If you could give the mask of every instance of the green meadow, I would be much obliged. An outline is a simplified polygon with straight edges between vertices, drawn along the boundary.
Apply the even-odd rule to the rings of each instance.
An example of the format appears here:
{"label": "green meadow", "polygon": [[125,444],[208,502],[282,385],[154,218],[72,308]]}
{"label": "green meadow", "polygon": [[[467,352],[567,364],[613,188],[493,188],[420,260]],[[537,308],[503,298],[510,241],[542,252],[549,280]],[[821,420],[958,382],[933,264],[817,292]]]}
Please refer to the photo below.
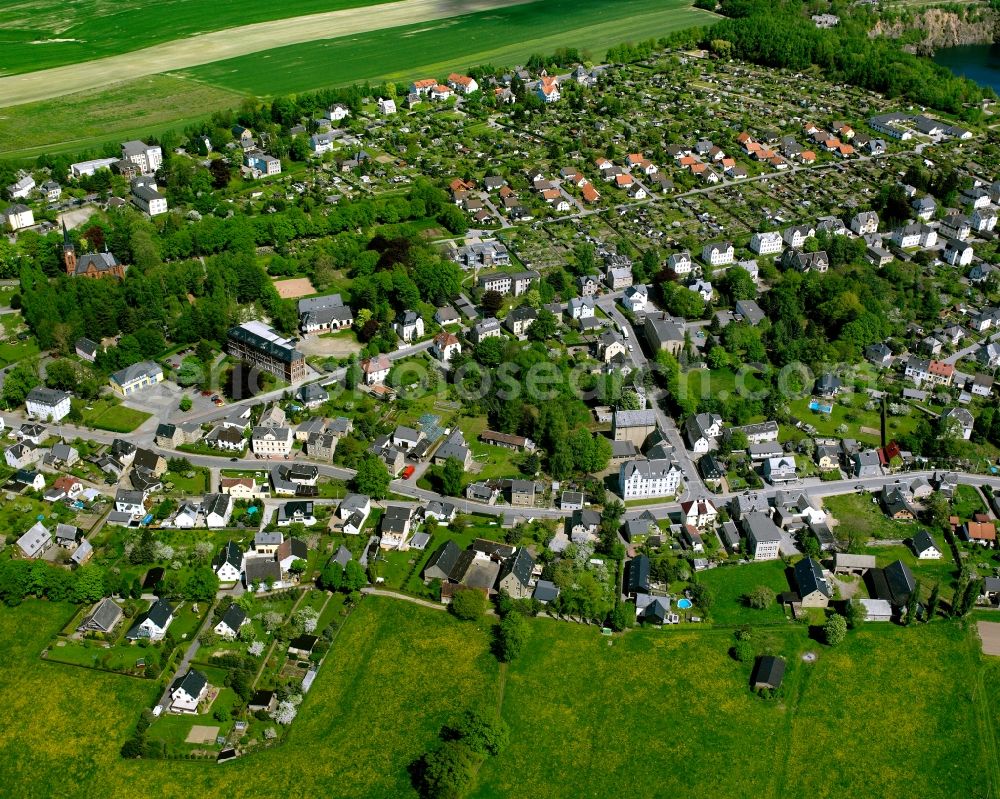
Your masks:
{"label": "green meadow", "polygon": [[[159,689],[147,681],[39,660],[38,654],[76,609],[29,600],[18,608],[0,608],[0,726],[9,732],[0,741],[0,767],[19,797],[119,795],[194,796],[415,797],[406,768],[433,743],[443,723],[466,707],[499,710],[511,729],[510,747],[481,768],[473,797],[605,797],[622,793],[651,796],[788,797],[988,797],[998,787],[995,698],[1000,690],[1000,663],[981,656],[974,633],[946,621],[914,628],[869,624],[833,650],[814,641],[807,626],[794,624],[755,631],[756,650],[785,656],[789,663],[781,695],[765,702],[748,691],[749,667],[730,658],[731,632],[710,627],[637,631],[607,639],[591,627],[538,618],[531,625],[531,637],[520,659],[501,671],[490,652],[490,623],[461,623],[445,613],[394,600],[368,597],[346,622],[283,745],[224,765],[187,761],[121,761],[118,752],[141,708],[151,706]],[[814,664],[800,660],[807,650],[819,654]]]}
{"label": "green meadow", "polygon": [[691,7],[689,0],[620,0],[612,4],[600,0],[553,0],[419,24],[273,49],[193,68],[180,73],[206,83],[251,94],[269,96],[369,80],[397,79],[407,81],[427,75],[444,76],[448,71],[486,63],[507,66],[527,59],[531,54],[549,54],[561,47],[573,47],[600,61],[607,47],[625,42],[658,37],[677,30],[711,23],[717,16]]}
{"label": "green meadow", "polygon": [[102,89],[71,94],[47,100],[0,109],[0,157],[31,157],[46,153],[68,152],[79,153],[98,148],[105,142],[111,142],[111,154],[119,153],[118,142],[132,138],[142,138],[181,126],[187,122],[239,104],[242,94],[165,75],[156,76],[114,84]]}
{"label": "green meadow", "polygon": [[186,0],[162,0],[152,4],[143,0],[121,0],[112,4],[101,0],[76,0],[72,4],[53,0],[16,0],[4,5],[0,23],[0,74],[22,73],[102,58],[197,34],[250,24],[310,14],[379,4],[387,0],[290,0],[277,5],[263,0],[201,2]]}

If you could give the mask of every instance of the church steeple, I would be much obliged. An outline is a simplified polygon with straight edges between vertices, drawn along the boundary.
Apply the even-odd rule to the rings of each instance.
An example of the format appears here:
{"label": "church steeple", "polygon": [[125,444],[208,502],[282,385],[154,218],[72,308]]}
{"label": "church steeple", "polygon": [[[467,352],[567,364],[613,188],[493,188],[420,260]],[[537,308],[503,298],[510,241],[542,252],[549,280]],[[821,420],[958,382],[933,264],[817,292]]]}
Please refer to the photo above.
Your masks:
{"label": "church steeple", "polygon": [[63,258],[66,274],[72,276],[75,274],[77,262],[75,248],[68,234],[64,219],[62,225],[64,238],[63,245]]}

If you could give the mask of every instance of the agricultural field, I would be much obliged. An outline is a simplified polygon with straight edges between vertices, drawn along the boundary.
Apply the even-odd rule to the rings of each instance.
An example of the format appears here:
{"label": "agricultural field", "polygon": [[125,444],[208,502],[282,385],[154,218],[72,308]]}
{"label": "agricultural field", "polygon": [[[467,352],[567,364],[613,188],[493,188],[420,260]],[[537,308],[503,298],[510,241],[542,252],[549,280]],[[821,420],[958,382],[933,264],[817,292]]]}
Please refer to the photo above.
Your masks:
{"label": "agricultural field", "polygon": [[151,5],[141,0],[130,0],[109,5],[98,0],[86,0],[68,5],[45,0],[25,0],[6,5],[0,29],[0,71],[4,74],[22,73],[93,60],[211,31],[289,17],[348,8],[377,5],[385,0],[295,0],[277,5],[261,2],[239,3],[229,0],[219,3],[191,3],[184,0],[169,0]]}
{"label": "agricultural field", "polygon": [[[480,770],[476,797],[612,795],[625,780],[647,795],[782,796],[801,788],[816,796],[870,795],[871,774],[879,774],[880,795],[985,796],[997,778],[996,764],[987,753],[996,731],[984,699],[1000,689],[1000,667],[985,662],[969,632],[947,623],[908,629],[870,625],[833,650],[816,644],[803,626],[754,633],[757,647],[790,657],[783,695],[773,702],[756,699],[746,687],[750,667],[731,660],[729,631],[708,629],[638,631],[613,639],[602,638],[594,628],[538,619],[522,658],[507,669],[501,713],[512,729],[510,748]],[[406,603],[367,597],[345,625],[283,745],[217,769],[213,764],[119,760],[118,750],[140,708],[151,706],[158,688],[143,681],[55,664],[39,664],[38,653],[74,612],[70,606],[29,601],[18,608],[0,608],[0,723],[19,732],[0,743],[5,773],[27,789],[23,796],[51,796],[83,797],[99,791],[154,791],[162,797],[217,796],[237,790],[250,797],[294,790],[298,796],[414,796],[406,767],[433,742],[441,726],[469,701],[488,709],[499,700],[499,670],[489,651],[488,629]],[[818,651],[818,661],[808,665],[797,658],[804,651]],[[271,775],[266,784],[250,777],[263,771]],[[871,746],[872,740],[892,740],[893,746]]]}
{"label": "agricultural field", "polygon": [[[599,0],[554,0],[452,18],[433,25],[419,24],[273,49],[197,67],[180,73],[206,83],[255,95],[273,95],[369,80],[392,79],[411,80],[425,73],[443,75],[450,70],[486,63],[506,64],[524,60],[534,53],[550,53],[560,47],[573,47],[600,60],[606,47],[626,41],[665,35],[669,32],[712,22],[716,15],[692,7],[686,0],[628,0],[610,5]],[[432,54],[448,53],[446,60]]]}
{"label": "agricultural field", "polygon": [[210,113],[238,105],[242,98],[241,94],[171,76],[157,75],[45,100],[0,109],[0,156],[28,158],[44,153],[99,151],[103,142],[113,142],[112,154],[119,152],[118,141],[158,134]]}

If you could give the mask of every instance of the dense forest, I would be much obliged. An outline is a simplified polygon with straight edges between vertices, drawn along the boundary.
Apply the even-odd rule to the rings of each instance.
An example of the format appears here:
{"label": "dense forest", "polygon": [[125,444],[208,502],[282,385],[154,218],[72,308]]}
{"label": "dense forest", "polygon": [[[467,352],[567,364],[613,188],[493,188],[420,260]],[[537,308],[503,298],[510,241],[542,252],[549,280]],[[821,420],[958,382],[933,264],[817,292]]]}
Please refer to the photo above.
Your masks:
{"label": "dense forest", "polygon": [[845,12],[838,26],[821,30],[809,19],[802,4],[796,0],[783,0],[773,3],[756,0],[722,0],[722,12],[729,18],[711,27],[706,34],[705,45],[716,52],[762,65],[799,71],[818,68],[827,80],[845,82],[882,93],[891,98],[904,97],[921,104],[954,114],[971,121],[981,118],[979,104],[982,97],[994,94],[924,58],[905,52],[897,40],[870,37],[867,33],[874,21],[860,11]]}

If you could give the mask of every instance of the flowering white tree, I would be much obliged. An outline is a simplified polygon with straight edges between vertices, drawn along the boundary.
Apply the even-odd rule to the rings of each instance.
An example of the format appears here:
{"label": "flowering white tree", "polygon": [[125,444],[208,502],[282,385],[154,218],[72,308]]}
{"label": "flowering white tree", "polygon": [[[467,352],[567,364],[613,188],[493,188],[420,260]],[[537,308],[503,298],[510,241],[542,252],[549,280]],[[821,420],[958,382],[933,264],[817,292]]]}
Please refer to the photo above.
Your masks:
{"label": "flowering white tree", "polygon": [[313,633],[317,627],[318,621],[318,612],[313,608],[307,606],[297,611],[295,615],[295,622],[296,626],[301,628],[304,633]]}
{"label": "flowering white tree", "polygon": [[263,654],[265,646],[263,642],[256,640],[249,645],[248,650],[250,655],[257,657]]}
{"label": "flowering white tree", "polygon": [[264,732],[264,737],[269,740],[274,740],[277,736],[277,731],[272,727],[267,727]]}
{"label": "flowering white tree", "polygon": [[283,622],[283,616],[279,613],[272,611],[263,614],[262,621],[266,630],[272,632],[280,626]]}
{"label": "flowering white tree", "polygon": [[272,719],[278,723],[287,726],[293,721],[297,714],[297,707],[290,700],[286,700],[279,703],[275,710],[271,714]]}
{"label": "flowering white tree", "polygon": [[200,541],[195,544],[194,551],[196,558],[200,561],[207,561],[212,555],[214,551],[214,545],[209,541]]}
{"label": "flowering white tree", "polygon": [[174,556],[174,548],[161,541],[157,541],[153,547],[154,557],[159,561],[170,561]]}

